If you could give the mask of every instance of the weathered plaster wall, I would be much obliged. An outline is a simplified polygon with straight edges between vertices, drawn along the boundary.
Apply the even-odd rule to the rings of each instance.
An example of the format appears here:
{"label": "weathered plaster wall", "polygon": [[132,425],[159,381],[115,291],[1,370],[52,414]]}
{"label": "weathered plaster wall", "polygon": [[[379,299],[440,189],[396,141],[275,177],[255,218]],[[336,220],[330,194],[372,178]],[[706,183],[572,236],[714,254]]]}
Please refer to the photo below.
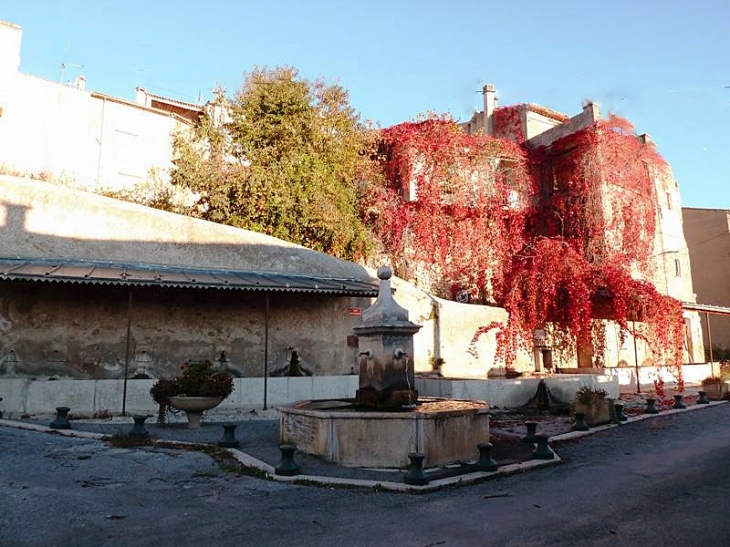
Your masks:
{"label": "weathered plaster wall", "polygon": [[374,278],[372,272],[360,266],[265,235],[158,210],[77,190],[68,189],[37,181],[0,175],[0,251],[1,255],[34,258],[47,257],[86,260],[99,260],[198,267],[246,269],[331,276],[353,277],[363,279]]}
{"label": "weathered plaster wall", "polygon": [[523,122],[525,130],[525,138],[528,140],[553,128],[561,124],[561,122],[538,113],[528,110],[525,113],[525,118]]}
{"label": "weathered plaster wall", "polygon": [[589,101],[583,108],[583,112],[571,118],[566,122],[544,131],[536,135],[529,139],[529,144],[534,147],[547,146],[560,139],[587,127],[597,121],[600,117],[599,106]]}
{"label": "weathered plaster wall", "polygon": [[[0,376],[62,377],[92,379],[111,379],[124,377],[128,296],[126,287],[43,283],[0,282],[0,317],[4,318],[0,342]],[[264,376],[265,296],[261,293],[219,290],[135,288],[132,300],[129,375],[144,373],[152,377],[176,375],[180,364],[189,359],[217,360],[225,351],[225,365],[238,376]],[[277,293],[270,296],[269,333],[269,371],[273,372],[287,364],[288,348],[296,349],[305,368],[318,375],[349,374],[355,362],[357,349],[347,343],[355,319],[348,315],[348,308],[359,301],[351,298]]]}

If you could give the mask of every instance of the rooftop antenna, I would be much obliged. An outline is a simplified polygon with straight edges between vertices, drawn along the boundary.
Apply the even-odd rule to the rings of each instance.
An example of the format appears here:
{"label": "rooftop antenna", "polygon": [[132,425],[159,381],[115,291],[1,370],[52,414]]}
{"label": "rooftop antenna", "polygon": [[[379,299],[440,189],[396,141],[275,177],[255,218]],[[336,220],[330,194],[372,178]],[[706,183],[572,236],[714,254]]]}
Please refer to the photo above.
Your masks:
{"label": "rooftop antenna", "polygon": [[83,66],[79,64],[69,63],[62,63],[61,66],[61,83],[64,84],[65,72],[66,67],[83,68]]}

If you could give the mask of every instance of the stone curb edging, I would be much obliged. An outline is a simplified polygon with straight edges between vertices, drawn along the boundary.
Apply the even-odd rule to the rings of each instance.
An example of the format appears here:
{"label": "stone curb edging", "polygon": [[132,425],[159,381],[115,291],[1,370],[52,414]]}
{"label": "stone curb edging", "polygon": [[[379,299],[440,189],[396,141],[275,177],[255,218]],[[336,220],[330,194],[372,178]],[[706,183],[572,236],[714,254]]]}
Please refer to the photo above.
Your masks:
{"label": "stone curb edging", "polygon": [[[496,476],[513,474],[546,465],[557,464],[563,462],[556,453],[553,460],[532,460],[500,467],[496,472],[474,472],[463,475],[434,480],[423,486],[408,485],[401,482],[343,478],[301,474],[294,476],[286,476],[276,475],[273,466],[237,449],[224,449],[242,465],[263,472],[268,479],[280,482],[299,484],[305,483],[329,486],[357,487],[405,493],[429,493],[445,487],[467,485],[483,481]],[[645,414],[629,417],[627,421],[616,424],[608,424],[592,428],[588,431],[576,431],[550,437],[549,442],[572,440],[630,423],[657,417],[707,408],[728,403],[728,401],[714,401],[707,405],[693,405],[684,409],[671,409],[655,414]],[[58,434],[70,437],[100,440],[107,435],[98,433],[69,429],[65,430],[53,429],[47,426],[9,420],[0,420],[0,426],[4,426],[33,431]],[[153,440],[153,444],[164,443],[171,443],[183,445],[198,445],[203,444],[187,441]]]}
{"label": "stone curb edging", "polygon": [[589,431],[574,431],[550,437],[549,442],[572,440],[591,435],[595,433],[624,425],[630,423],[663,416],[673,414],[682,413],[690,411],[699,410],[728,403],[730,401],[713,401],[708,404],[701,405],[697,404],[689,406],[685,409],[670,409],[662,411],[657,414],[642,414],[629,417],[627,421],[623,422],[607,424],[591,428]]}
{"label": "stone curb edging", "polygon": [[[356,487],[404,493],[428,493],[450,486],[458,486],[472,484],[502,475],[510,475],[541,466],[561,463],[562,461],[557,454],[553,460],[529,460],[524,462],[502,466],[497,471],[489,472],[474,472],[463,475],[434,480],[423,486],[409,485],[399,482],[322,476],[301,474],[294,476],[286,476],[276,475],[274,466],[260,460],[240,450],[232,449],[224,449],[240,463],[245,466],[263,472],[268,479],[280,482],[299,484],[306,483],[325,486]],[[57,434],[72,438],[79,438],[99,440],[110,435],[71,429],[60,430],[41,425],[9,420],[0,420],[0,426],[32,431]],[[206,443],[198,443],[186,441],[177,441],[165,439],[154,439],[152,444],[202,445]]]}
{"label": "stone curb edging", "polygon": [[445,487],[466,485],[484,481],[490,478],[502,475],[510,475],[540,466],[562,463],[562,461],[557,454],[553,460],[530,460],[520,463],[506,465],[493,472],[475,472],[448,478],[434,480],[423,486],[409,485],[399,482],[320,476],[303,474],[292,476],[275,475],[274,467],[235,449],[228,449],[235,459],[244,465],[257,469],[266,473],[268,478],[275,481],[298,484],[307,483],[325,486],[342,486],[357,487],[404,493],[427,493],[439,490]]}

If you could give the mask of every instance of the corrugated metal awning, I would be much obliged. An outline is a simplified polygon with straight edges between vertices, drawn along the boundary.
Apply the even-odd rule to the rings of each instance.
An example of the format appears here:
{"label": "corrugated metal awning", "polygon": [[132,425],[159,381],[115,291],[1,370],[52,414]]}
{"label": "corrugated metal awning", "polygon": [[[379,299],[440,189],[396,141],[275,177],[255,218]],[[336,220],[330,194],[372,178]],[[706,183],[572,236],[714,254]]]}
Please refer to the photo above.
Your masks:
{"label": "corrugated metal awning", "polygon": [[130,264],[44,259],[26,259],[0,258],[0,280],[131,286],[178,288],[222,289],[273,292],[295,292],[370,297],[378,296],[378,287],[375,282],[353,278],[326,277],[297,274],[240,270],[186,268],[143,264]]}
{"label": "corrugated metal awning", "polygon": [[683,309],[718,315],[730,316],[730,307],[726,307],[714,305],[700,304],[684,302],[682,304]]}

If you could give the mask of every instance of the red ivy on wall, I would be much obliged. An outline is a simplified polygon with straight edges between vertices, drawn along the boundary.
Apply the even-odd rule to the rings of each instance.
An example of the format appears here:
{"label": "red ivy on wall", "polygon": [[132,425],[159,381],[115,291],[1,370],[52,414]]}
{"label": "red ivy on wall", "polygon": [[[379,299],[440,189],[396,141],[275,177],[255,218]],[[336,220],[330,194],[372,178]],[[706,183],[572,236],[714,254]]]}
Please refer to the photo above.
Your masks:
{"label": "red ivy on wall", "polygon": [[[657,201],[652,170],[659,172],[667,165],[653,148],[637,141],[630,124],[619,117],[600,122],[551,144],[549,148],[531,149],[524,140],[519,106],[498,108],[495,112],[495,133],[503,138],[464,134],[456,123],[444,117],[402,124],[383,130],[379,161],[384,176],[380,184],[371,185],[364,199],[368,222],[401,275],[444,297],[452,296],[454,288],[468,291],[474,300],[502,305],[509,313],[507,326],[488,325],[475,332],[474,339],[497,327],[498,356],[510,365],[519,347],[531,349],[534,329],[550,327],[554,342],[565,347],[590,344],[597,339],[596,319],[612,319],[628,332],[628,321],[643,321],[648,327],[647,339],[656,354],[681,363],[683,336],[681,303],[657,292],[651,282]],[[598,361],[603,348],[596,347]]]}

